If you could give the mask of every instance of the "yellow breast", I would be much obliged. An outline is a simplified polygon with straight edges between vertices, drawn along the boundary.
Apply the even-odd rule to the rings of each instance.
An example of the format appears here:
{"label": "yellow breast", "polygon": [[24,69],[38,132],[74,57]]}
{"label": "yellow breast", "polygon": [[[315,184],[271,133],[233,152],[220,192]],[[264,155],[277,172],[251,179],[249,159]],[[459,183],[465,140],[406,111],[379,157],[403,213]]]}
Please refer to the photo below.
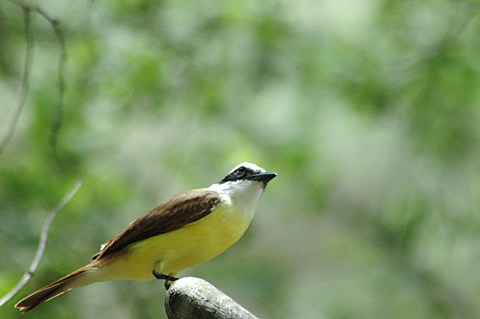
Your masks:
{"label": "yellow breast", "polygon": [[165,274],[175,274],[201,263],[208,261],[221,253],[233,244],[244,234],[251,220],[251,216],[246,216],[234,208],[228,202],[218,206],[208,215],[202,219],[177,230],[155,236],[134,244],[128,248],[128,253],[109,265],[109,271],[114,279],[145,280],[150,280],[154,278],[152,274],[153,269],[160,271]]}

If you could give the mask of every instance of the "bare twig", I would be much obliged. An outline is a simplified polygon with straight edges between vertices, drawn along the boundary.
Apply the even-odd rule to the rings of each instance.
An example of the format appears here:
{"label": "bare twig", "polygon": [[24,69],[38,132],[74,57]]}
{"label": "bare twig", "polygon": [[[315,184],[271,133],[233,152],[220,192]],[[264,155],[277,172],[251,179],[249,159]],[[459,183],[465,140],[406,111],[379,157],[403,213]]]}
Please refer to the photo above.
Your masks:
{"label": "bare twig", "polygon": [[449,29],[435,47],[431,48],[425,52],[399,62],[404,65],[400,65],[401,69],[395,72],[400,72],[404,73],[406,72],[414,74],[414,71],[419,69],[419,66],[425,64],[430,64],[435,61],[440,57],[457,42],[460,37],[470,25],[479,12],[478,6],[477,6],[472,3],[467,2],[464,4],[466,7],[462,15],[466,17],[459,23],[454,20]]}
{"label": "bare twig", "polygon": [[56,18],[51,16],[41,8],[37,6],[37,12],[41,15],[50,23],[59,42],[60,50],[59,54],[58,69],[58,89],[59,91],[57,103],[57,113],[53,123],[51,136],[50,139],[50,143],[54,159],[57,166],[62,166],[58,156],[57,151],[58,134],[61,126],[63,115],[63,110],[65,90],[65,78],[64,74],[65,64],[67,54],[64,35],[59,22]]}
{"label": "bare twig", "polygon": [[52,27],[55,34],[59,42],[60,49],[60,53],[58,65],[58,90],[57,111],[56,116],[53,122],[52,131],[50,139],[50,145],[52,149],[53,156],[57,166],[61,166],[57,152],[57,147],[58,135],[61,125],[63,115],[63,111],[65,87],[65,79],[64,74],[66,55],[66,48],[64,35],[58,19],[52,16],[41,7],[36,4],[32,4],[21,0],[9,0],[21,7],[25,14],[25,24],[27,44],[24,73],[21,92],[21,100],[18,107],[11,125],[5,137],[0,145],[0,156],[13,135],[18,119],[27,97],[29,85],[29,75],[31,67],[31,58],[33,50],[33,37],[30,28],[30,11],[35,12],[47,20]]}
{"label": "bare twig", "polygon": [[70,200],[78,190],[82,184],[82,180],[78,180],[72,188],[52,211],[48,216],[45,221],[41,231],[40,239],[36,253],[34,258],[27,272],[23,276],[17,285],[6,295],[0,300],[0,307],[2,306],[14,297],[25,285],[29,281],[33,275],[42,257],[46,244],[48,233],[49,226],[56,215]]}
{"label": "bare twig", "polygon": [[91,12],[93,9],[95,5],[95,1],[97,0],[88,0],[87,3],[86,8],[85,12],[86,10],[86,16],[88,16]]}
{"label": "bare twig", "polygon": [[0,143],[0,156],[2,155],[11,139],[15,130],[21,113],[24,106],[26,102],[29,90],[29,86],[30,72],[32,63],[33,49],[34,44],[33,37],[31,30],[31,23],[30,8],[22,7],[24,13],[25,29],[25,39],[26,45],[24,63],[24,67],[20,92],[20,100],[17,107],[12,120],[8,129],[5,135]]}

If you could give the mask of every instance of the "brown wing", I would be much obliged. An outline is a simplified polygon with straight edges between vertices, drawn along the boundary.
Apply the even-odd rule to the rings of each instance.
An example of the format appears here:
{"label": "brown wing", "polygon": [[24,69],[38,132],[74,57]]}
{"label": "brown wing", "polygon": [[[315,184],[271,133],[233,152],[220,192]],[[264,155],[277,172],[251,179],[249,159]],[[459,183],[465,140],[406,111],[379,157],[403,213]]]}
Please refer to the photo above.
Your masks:
{"label": "brown wing", "polygon": [[159,204],[142,217],[134,221],[124,230],[104,244],[99,252],[92,257],[92,261],[98,260],[110,254],[119,252],[134,243],[160,234],[170,232],[183,227],[189,224],[199,220],[208,215],[219,200],[219,193],[208,189],[197,189],[173,197]]}

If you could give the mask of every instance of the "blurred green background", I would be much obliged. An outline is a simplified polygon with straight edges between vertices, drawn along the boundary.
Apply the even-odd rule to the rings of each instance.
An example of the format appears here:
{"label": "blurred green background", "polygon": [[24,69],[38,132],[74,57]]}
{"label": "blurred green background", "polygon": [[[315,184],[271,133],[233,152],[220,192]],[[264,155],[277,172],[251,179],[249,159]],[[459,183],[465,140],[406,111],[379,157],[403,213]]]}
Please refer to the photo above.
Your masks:
{"label": "blurred green background", "polygon": [[[49,23],[39,15],[31,12],[34,43],[29,96],[13,138],[0,158],[0,295],[4,295],[19,281],[34,256],[44,218],[80,177],[84,185],[51,224],[47,247],[36,274],[20,294],[0,310],[1,318],[19,318],[19,312],[12,307],[20,298],[87,263],[99,246],[157,203],[177,193],[215,183],[239,163],[247,160],[279,174],[265,192],[249,230],[239,242],[214,260],[181,273],[207,279],[261,318],[480,318],[480,23],[477,2],[462,1],[312,0],[284,1],[221,0],[177,1],[108,0],[34,1],[59,21],[65,36],[68,57],[65,67],[66,90],[61,124],[54,151],[51,140],[58,112],[58,41]],[[74,290],[37,308],[23,318],[165,318],[163,281],[101,283]],[[25,51],[25,27],[21,7],[10,1],[0,1],[0,139],[6,134],[19,99]]]}

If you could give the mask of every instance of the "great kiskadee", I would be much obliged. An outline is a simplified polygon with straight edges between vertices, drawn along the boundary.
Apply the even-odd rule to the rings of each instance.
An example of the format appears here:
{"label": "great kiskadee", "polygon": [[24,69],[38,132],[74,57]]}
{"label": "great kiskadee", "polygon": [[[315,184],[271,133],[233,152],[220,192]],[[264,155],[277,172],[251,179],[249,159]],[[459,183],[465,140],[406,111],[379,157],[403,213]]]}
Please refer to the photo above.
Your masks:
{"label": "great kiskadee", "polygon": [[224,251],[241,237],[247,229],[252,218],[257,204],[268,182],[278,175],[267,171],[253,164],[245,162],[237,166],[223,179],[207,188],[196,189],[175,196],[159,204],[142,217],[138,218],[117,235],[101,246],[100,251],[92,257],[91,263],[44,287],[18,302],[15,307],[26,313],[41,304],[71,289],[102,281],[121,280],[151,280],[155,278],[166,280],[166,286],[177,278],[178,273],[196,265],[210,260]]}

